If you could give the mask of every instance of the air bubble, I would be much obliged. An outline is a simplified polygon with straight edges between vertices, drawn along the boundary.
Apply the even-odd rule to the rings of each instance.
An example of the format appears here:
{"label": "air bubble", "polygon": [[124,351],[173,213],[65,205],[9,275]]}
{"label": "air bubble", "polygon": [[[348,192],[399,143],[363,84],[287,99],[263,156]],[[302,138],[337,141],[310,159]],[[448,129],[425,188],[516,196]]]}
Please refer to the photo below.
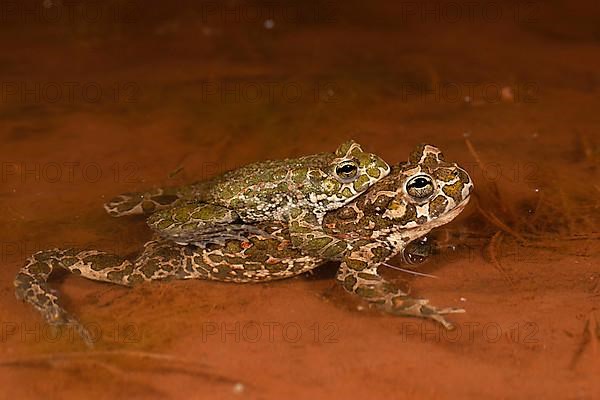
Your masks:
{"label": "air bubble", "polygon": [[239,383],[235,383],[232,390],[233,390],[233,393],[238,394],[239,394],[243,393],[245,389],[245,385],[243,383],[237,382]]}
{"label": "air bubble", "polygon": [[272,19],[268,19],[264,21],[264,25],[263,23],[265,29],[272,29],[274,27],[275,23]]}

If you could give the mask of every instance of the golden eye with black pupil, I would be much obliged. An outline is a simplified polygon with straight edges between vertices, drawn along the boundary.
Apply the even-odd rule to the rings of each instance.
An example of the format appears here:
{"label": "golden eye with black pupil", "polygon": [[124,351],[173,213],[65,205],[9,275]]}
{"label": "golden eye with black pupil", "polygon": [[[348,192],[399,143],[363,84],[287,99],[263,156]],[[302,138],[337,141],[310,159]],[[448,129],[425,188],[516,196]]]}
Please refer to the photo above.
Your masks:
{"label": "golden eye with black pupil", "polygon": [[353,181],[358,175],[358,165],[353,161],[345,161],[338,165],[335,169],[335,173],[342,182],[347,183]]}
{"label": "golden eye with black pupil", "polygon": [[406,186],[406,191],[409,195],[415,199],[419,200],[423,200],[427,198],[432,195],[434,188],[432,179],[426,175],[421,175],[411,179]]}

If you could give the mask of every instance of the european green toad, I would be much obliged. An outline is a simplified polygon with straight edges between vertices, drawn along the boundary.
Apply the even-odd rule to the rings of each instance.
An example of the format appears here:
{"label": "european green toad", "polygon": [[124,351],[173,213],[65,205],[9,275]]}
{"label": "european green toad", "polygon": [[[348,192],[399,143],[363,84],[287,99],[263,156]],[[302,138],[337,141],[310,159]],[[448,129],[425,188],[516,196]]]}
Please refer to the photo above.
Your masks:
{"label": "european green toad", "polygon": [[335,242],[334,238],[326,235],[322,227],[322,220],[326,212],[340,208],[354,199],[390,172],[390,166],[377,155],[364,152],[359,144],[353,141],[349,141],[339,146],[334,153],[324,153],[293,159],[257,162],[225,173],[213,179],[178,188],[162,189],[147,193],[122,195],[106,204],[105,208],[113,217],[138,213],[153,213],[148,219],[148,225],[162,237],[183,244],[191,243],[202,245],[211,242],[221,242],[226,239],[239,239],[252,230],[264,236],[264,232],[256,231],[256,223],[264,221],[283,221],[289,224],[289,234],[294,245],[299,248],[311,247],[311,243],[315,238]]}
{"label": "european green toad", "polygon": [[427,299],[414,299],[378,274],[377,267],[400,253],[412,242],[425,236],[430,230],[453,220],[468,203],[473,185],[469,175],[456,164],[446,162],[438,149],[430,145],[422,145],[412,152],[408,162],[393,167],[390,174],[349,204],[337,210],[328,212],[323,220],[323,226],[327,235],[343,242],[345,246],[331,246],[329,241],[323,241],[323,248],[316,257],[310,248],[308,252],[293,246],[288,225],[282,221],[268,221],[257,223],[256,227],[265,235],[254,230],[248,231],[245,238],[230,238],[221,243],[209,243],[204,246],[183,245],[158,237],[146,244],[140,256],[133,260],[96,250],[57,249],[38,252],[29,258],[15,279],[16,296],[33,305],[51,325],[74,325],[89,344],[91,339],[80,323],[59,304],[58,294],[51,290],[47,280],[54,269],[63,268],[85,278],[129,286],[148,281],[175,279],[204,279],[231,282],[261,282],[291,277],[311,270],[327,261],[335,260],[341,262],[336,278],[345,290],[360,297],[381,310],[398,315],[416,316],[436,320],[449,329],[452,325],[443,315],[464,311],[456,308],[438,308],[428,305]]}

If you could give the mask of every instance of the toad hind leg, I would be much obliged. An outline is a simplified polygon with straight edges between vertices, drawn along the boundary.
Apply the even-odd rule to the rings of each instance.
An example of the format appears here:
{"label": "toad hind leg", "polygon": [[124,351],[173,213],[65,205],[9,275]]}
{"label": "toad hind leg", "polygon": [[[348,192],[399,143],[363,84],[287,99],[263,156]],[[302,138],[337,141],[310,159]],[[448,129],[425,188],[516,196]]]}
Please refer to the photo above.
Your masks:
{"label": "toad hind leg", "polygon": [[304,254],[315,257],[320,257],[332,260],[338,260],[341,256],[348,248],[348,244],[343,240],[328,234],[324,230],[322,224],[322,216],[319,216],[309,211],[300,209],[292,209],[290,212],[289,229],[289,233],[292,245]]}
{"label": "toad hind leg", "polygon": [[129,286],[146,281],[177,278],[177,271],[181,264],[181,254],[183,248],[169,244],[157,248],[154,241],[145,244],[143,253],[133,262],[119,256],[105,252],[95,250],[57,249],[41,251],[30,257],[15,278],[16,297],[30,304],[41,313],[45,320],[52,326],[72,326],[90,348],[93,344],[92,336],[75,317],[71,315],[60,305],[58,293],[49,286],[48,280],[52,272],[61,268],[88,279]]}
{"label": "toad hind leg", "polygon": [[129,286],[148,281],[174,279],[202,279],[229,282],[261,282],[298,275],[316,267],[322,260],[302,255],[293,249],[288,247],[286,242],[273,238],[254,237],[251,242],[229,242],[224,246],[214,246],[210,249],[201,249],[194,246],[180,246],[165,240],[153,240],[145,244],[143,252],[133,262],[109,253],[93,250],[61,250],[57,249],[38,252],[29,258],[17,275],[14,282],[17,297],[34,306],[51,326],[71,326],[78,332],[88,346],[93,346],[92,336],[76,319],[60,306],[58,294],[47,283],[52,271],[59,269],[65,269],[84,278]]}
{"label": "toad hind leg", "polygon": [[111,282],[119,284],[127,284],[119,276],[124,276],[127,270],[133,269],[131,262],[106,253],[95,251],[60,250],[55,249],[39,252],[30,257],[17,275],[14,282],[17,297],[33,305],[50,325],[57,326],[71,326],[82,338],[88,347],[92,347],[92,338],[90,334],[77,319],[72,316],[60,306],[57,293],[46,283],[52,271],[58,268],[63,268],[77,274],[81,274],[91,279]]}
{"label": "toad hind leg", "polygon": [[353,252],[344,258],[337,273],[336,280],[341,283],[345,290],[356,295],[373,304],[378,308],[386,312],[394,315],[420,317],[437,321],[447,329],[453,329],[453,326],[443,315],[466,312],[462,309],[454,308],[438,308],[428,305],[429,301],[425,299],[413,299],[378,274],[377,269],[378,263],[367,262],[373,256],[367,255],[364,248]]}

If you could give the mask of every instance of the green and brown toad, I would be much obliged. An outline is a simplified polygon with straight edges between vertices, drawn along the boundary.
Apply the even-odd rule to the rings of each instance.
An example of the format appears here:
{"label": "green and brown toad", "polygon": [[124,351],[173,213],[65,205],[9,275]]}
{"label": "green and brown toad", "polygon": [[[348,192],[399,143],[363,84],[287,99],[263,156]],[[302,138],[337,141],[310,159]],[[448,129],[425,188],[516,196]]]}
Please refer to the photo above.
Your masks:
{"label": "green and brown toad", "polygon": [[151,192],[121,195],[106,204],[105,209],[113,216],[136,214],[152,214],[148,219],[148,225],[162,237],[182,244],[193,243],[201,245],[211,242],[221,242],[226,239],[240,239],[240,233],[257,229],[254,224],[264,221],[281,221],[289,223],[289,233],[295,246],[302,248],[311,244],[307,237],[335,241],[322,230],[322,219],[327,212],[340,208],[354,199],[390,172],[390,166],[378,156],[363,151],[357,142],[350,141],[339,146],[335,153],[325,153],[292,159],[258,162],[225,173],[213,179],[178,188],[160,189]]}
{"label": "green and brown toad", "polygon": [[306,253],[293,245],[287,223],[280,221],[259,222],[254,230],[247,231],[245,238],[230,238],[221,243],[209,243],[204,246],[181,245],[160,237],[148,242],[140,256],[133,260],[96,250],[51,250],[39,252],[30,257],[15,279],[16,296],[33,305],[51,325],[74,325],[89,344],[91,339],[79,322],[59,305],[57,294],[51,290],[47,281],[53,269],[63,268],[89,279],[130,286],[146,281],[176,279],[204,279],[231,282],[262,282],[295,276],[313,269],[327,261],[342,261],[336,277],[346,291],[356,294],[376,307],[393,314],[422,317],[437,320],[449,329],[452,325],[444,318],[445,314],[464,311],[452,308],[439,309],[429,305],[427,300],[413,298],[380,276],[377,271],[378,266],[404,250],[408,244],[424,236],[432,229],[447,223],[456,217],[468,203],[473,184],[467,173],[455,164],[446,162],[438,149],[429,145],[420,145],[411,155],[408,163],[394,167],[389,175],[375,184],[367,193],[340,209],[327,213],[322,224],[326,234],[344,243],[344,246],[328,247],[317,256]]}

